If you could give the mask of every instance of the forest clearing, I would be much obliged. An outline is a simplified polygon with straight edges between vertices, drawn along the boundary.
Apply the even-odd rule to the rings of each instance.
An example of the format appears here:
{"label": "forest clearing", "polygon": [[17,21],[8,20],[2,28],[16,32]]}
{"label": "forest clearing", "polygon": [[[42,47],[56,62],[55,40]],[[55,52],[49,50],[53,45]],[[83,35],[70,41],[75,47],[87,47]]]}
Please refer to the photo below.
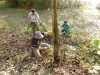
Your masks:
{"label": "forest clearing", "polygon": [[[53,41],[53,37],[51,36],[47,36],[41,40],[48,43],[52,46],[51,47],[49,50],[43,51],[41,52],[43,60],[41,61],[37,61],[37,59],[35,57],[31,59],[30,60],[30,55],[32,48],[31,42],[32,34],[32,30],[31,28],[27,29],[27,25],[28,25],[27,21],[28,13],[31,11],[29,10],[18,8],[13,8],[5,7],[4,2],[2,1],[0,1],[0,75],[100,75],[100,59],[99,61],[100,55],[100,10],[90,6],[86,6],[78,8],[71,8],[57,9],[57,16],[59,32],[59,38],[60,50],[59,48],[60,56],[60,60],[59,64],[54,64],[53,61],[53,45],[54,47]],[[43,9],[44,10],[38,9],[37,10],[37,11],[39,14],[43,23],[43,25],[39,27],[41,31],[52,31],[52,9],[48,8],[47,10]],[[71,29],[71,32],[69,36],[67,37],[64,36],[61,31],[61,26],[64,20],[67,20],[70,25]]]}

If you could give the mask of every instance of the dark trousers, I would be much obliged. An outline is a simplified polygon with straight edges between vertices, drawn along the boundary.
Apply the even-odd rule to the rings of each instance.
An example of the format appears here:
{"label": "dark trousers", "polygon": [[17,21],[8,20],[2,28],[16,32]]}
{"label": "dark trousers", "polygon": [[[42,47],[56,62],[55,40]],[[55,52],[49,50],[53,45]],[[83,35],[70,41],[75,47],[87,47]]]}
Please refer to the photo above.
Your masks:
{"label": "dark trousers", "polygon": [[62,30],[63,33],[67,33],[67,30],[65,29]]}

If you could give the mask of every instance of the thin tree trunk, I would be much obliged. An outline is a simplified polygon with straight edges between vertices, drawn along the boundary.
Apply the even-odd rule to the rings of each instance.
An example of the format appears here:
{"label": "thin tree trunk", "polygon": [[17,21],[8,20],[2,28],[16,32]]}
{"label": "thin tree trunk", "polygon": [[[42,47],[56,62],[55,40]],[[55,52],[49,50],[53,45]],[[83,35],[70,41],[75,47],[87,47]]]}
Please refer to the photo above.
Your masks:
{"label": "thin tree trunk", "polygon": [[53,20],[52,18],[53,22],[53,27],[52,25],[53,29],[54,35],[53,33],[54,41],[54,62],[57,63],[59,62],[59,56],[58,58],[59,50],[59,49],[58,37],[59,37],[58,31],[57,18],[57,8],[56,10],[57,4],[56,5],[57,1],[58,0],[52,0],[53,4]]}

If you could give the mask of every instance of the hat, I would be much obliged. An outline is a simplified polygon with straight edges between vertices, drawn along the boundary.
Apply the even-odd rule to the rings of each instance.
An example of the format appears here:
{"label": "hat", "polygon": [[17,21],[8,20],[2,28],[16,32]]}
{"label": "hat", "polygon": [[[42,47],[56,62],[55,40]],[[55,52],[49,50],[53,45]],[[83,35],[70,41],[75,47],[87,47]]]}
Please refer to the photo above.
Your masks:
{"label": "hat", "polygon": [[40,39],[42,39],[44,37],[41,33],[40,31],[36,31],[35,33],[35,37],[36,36]]}
{"label": "hat", "polygon": [[35,9],[31,9],[32,12],[35,12]]}

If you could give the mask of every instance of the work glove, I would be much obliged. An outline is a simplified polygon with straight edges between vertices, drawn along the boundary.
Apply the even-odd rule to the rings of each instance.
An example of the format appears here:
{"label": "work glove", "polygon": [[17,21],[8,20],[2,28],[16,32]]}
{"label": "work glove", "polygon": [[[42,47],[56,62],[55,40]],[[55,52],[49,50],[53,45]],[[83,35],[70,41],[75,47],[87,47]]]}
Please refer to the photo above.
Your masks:
{"label": "work glove", "polygon": [[42,26],[42,22],[40,22],[41,27]]}

